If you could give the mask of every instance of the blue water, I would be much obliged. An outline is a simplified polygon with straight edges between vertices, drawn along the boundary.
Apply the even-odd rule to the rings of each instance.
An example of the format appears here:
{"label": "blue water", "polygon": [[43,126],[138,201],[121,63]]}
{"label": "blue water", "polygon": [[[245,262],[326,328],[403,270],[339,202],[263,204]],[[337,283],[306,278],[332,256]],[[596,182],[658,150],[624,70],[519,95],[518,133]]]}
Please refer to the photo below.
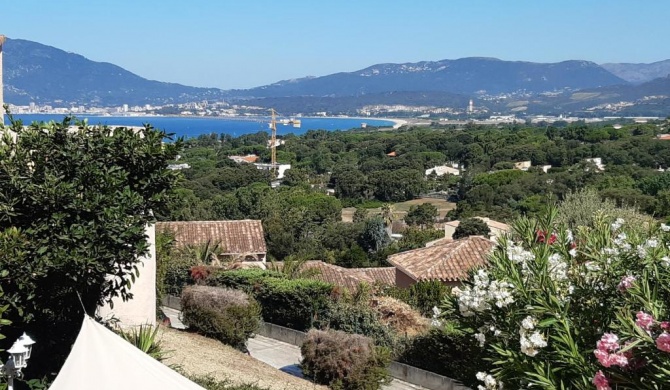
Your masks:
{"label": "blue water", "polygon": [[[155,127],[185,138],[196,137],[201,134],[222,133],[238,136],[263,131],[269,132],[269,118],[249,118],[239,119],[217,118],[177,117],[162,117],[158,116],[144,117],[111,117],[82,115],[76,118],[81,119],[88,119],[89,124],[93,125],[100,124],[106,125],[141,126],[145,123],[149,123]],[[326,130],[347,130],[361,127],[361,123],[365,122],[370,126],[388,127],[393,126],[393,122],[386,120],[370,119],[336,118],[300,118],[302,124],[300,128],[295,128],[290,125],[277,124],[277,135],[292,134],[302,134],[309,130],[321,129]],[[64,116],[47,114],[23,114],[15,115],[15,119],[20,119],[26,124],[36,121],[61,121]],[[5,123],[9,123],[6,118]]]}

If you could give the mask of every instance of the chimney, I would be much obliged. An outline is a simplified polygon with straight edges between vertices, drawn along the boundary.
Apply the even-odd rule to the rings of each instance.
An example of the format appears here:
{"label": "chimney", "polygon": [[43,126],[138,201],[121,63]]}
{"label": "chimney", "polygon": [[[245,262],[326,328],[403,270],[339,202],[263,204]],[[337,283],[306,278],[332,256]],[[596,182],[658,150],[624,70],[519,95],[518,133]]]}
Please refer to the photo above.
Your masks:
{"label": "chimney", "polygon": [[4,35],[0,35],[0,125],[4,125],[4,110],[3,106],[4,104],[3,91],[4,87],[3,78],[3,45],[6,39]]}

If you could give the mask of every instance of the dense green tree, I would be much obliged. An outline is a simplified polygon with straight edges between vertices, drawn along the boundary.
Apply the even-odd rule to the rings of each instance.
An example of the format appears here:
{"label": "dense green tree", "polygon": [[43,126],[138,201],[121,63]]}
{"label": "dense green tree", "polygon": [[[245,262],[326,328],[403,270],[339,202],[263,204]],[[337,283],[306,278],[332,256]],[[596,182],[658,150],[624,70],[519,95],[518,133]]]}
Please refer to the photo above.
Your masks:
{"label": "dense green tree", "polygon": [[438,215],[438,211],[436,206],[430,203],[423,203],[419,205],[412,205],[409,210],[404,219],[408,225],[421,226],[432,226],[436,219]]}
{"label": "dense green tree", "polygon": [[[154,221],[154,213],[165,215],[165,206],[178,175],[166,168],[182,146],[182,140],[165,143],[166,133],[147,126],[139,130],[120,128],[94,127],[66,118],[62,122],[36,123],[24,128],[21,122],[12,122],[11,130],[18,135],[15,140],[5,132],[0,147],[0,231],[12,231],[0,241],[11,239],[9,246],[19,251],[21,256],[9,258],[1,257],[0,274],[11,273],[1,281],[4,294],[0,307],[9,304],[6,314],[16,327],[6,333],[11,340],[24,330],[40,341],[35,347],[26,375],[30,377],[40,377],[58,372],[76,337],[84,314],[94,315],[98,306],[108,302],[114,297],[132,298],[129,288],[138,276],[137,268],[140,256],[148,252],[144,226]],[[71,130],[70,125],[78,125],[78,130]]]}
{"label": "dense green tree", "polygon": [[453,239],[457,239],[464,238],[469,236],[478,235],[488,237],[490,233],[490,230],[487,224],[482,220],[478,218],[469,218],[461,220],[459,224],[455,230],[453,235]]}

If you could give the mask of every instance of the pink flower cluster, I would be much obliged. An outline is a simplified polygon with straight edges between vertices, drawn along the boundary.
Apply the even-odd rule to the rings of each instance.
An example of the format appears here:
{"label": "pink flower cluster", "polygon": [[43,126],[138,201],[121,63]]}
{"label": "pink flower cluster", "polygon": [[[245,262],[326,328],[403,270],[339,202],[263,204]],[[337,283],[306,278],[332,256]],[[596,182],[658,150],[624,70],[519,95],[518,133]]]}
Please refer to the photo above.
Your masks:
{"label": "pink flower cluster", "polygon": [[603,372],[599,370],[595,375],[592,382],[596,386],[596,390],[611,390],[611,388],[607,379],[603,373]]}
{"label": "pink flower cluster", "polygon": [[629,354],[625,354],[618,352],[620,346],[618,342],[618,338],[615,334],[609,333],[605,333],[597,343],[597,348],[594,352],[594,354],[602,366],[607,367],[615,366],[624,367],[628,366],[629,360]]}
{"label": "pink flower cluster", "polygon": [[646,331],[650,331],[652,326],[653,326],[654,322],[653,316],[647,313],[640,311],[636,314],[636,322],[635,320],[636,325]]}
{"label": "pink flower cluster", "polygon": [[618,285],[617,288],[620,291],[624,292],[633,286],[633,285],[636,280],[637,279],[633,276],[628,275],[630,276],[625,276]]}
{"label": "pink flower cluster", "polygon": [[664,332],[656,338],[656,345],[659,350],[670,353],[670,333]]}

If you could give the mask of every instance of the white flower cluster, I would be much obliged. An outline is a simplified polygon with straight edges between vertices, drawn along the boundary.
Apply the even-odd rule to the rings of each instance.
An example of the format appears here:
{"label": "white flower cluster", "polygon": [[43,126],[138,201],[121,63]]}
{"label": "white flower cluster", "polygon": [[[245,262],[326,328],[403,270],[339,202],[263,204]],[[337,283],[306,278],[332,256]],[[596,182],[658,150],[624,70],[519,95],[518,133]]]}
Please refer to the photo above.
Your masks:
{"label": "white flower cluster", "polygon": [[621,218],[617,218],[614,223],[611,224],[611,229],[612,231],[616,231],[620,229],[623,224],[625,223],[624,219]]}
{"label": "white flower cluster", "polygon": [[510,288],[514,286],[509,283],[497,281],[489,281],[488,273],[483,270],[479,270],[474,276],[474,287],[468,286],[462,289],[454,287],[451,292],[458,298],[459,310],[463,316],[471,316],[477,312],[482,312],[490,309],[492,303],[501,308],[513,303],[514,301]]}
{"label": "white flower cluster", "polygon": [[549,275],[553,280],[558,281],[563,281],[568,279],[568,264],[564,260],[560,254],[554,253],[548,259],[548,271]]}
{"label": "white flower cluster", "polygon": [[433,313],[431,323],[432,326],[438,327],[442,325],[442,321],[440,318],[441,314],[441,310],[437,307],[435,305],[432,310]]}
{"label": "white flower cluster", "polygon": [[644,242],[643,244],[637,245],[636,250],[637,255],[640,259],[644,259],[648,256],[649,250],[653,250],[653,249],[658,247],[659,246],[659,242],[657,238],[656,237],[652,237]]}
{"label": "white flower cluster", "polygon": [[660,227],[663,232],[670,232],[670,225],[668,225],[661,223]]}
{"label": "white flower cluster", "polygon": [[621,250],[625,251],[626,252],[631,250],[631,246],[627,241],[627,235],[622,232],[617,235],[613,241],[616,246]]}
{"label": "white flower cluster", "polygon": [[670,257],[666,256],[665,256],[661,258],[661,263],[666,267],[670,267]]}
{"label": "white flower cluster", "polygon": [[522,322],[519,332],[520,338],[521,351],[525,354],[532,357],[539,353],[539,349],[547,346],[547,343],[543,335],[538,330],[534,330],[537,323],[537,320],[531,316],[527,316]]}
{"label": "white flower cluster", "polygon": [[534,260],[534,256],[531,252],[526,250],[521,246],[516,245],[515,243],[510,241],[506,253],[510,261],[521,265],[521,271],[524,276],[528,276],[530,269],[528,263]]}
{"label": "white flower cluster", "polygon": [[496,390],[503,389],[503,383],[498,381],[492,376],[484,372],[478,372],[475,377],[480,381],[484,383],[484,386],[480,385],[478,386],[478,390]]}

